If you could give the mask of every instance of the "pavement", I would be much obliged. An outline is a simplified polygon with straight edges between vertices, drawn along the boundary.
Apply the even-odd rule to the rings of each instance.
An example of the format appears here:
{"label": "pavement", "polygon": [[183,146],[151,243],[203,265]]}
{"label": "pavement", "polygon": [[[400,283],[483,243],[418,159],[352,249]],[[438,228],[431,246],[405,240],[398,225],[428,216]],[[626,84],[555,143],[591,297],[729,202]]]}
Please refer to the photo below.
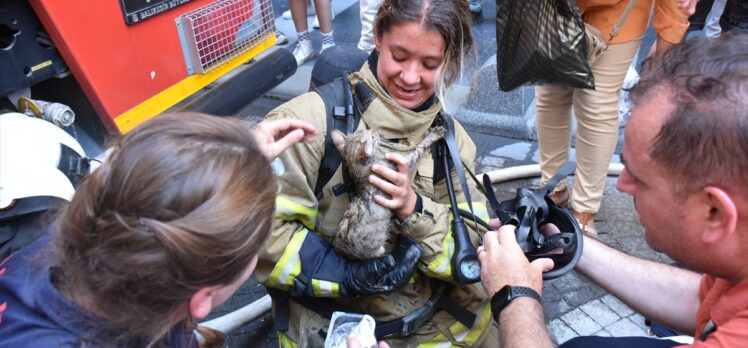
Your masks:
{"label": "pavement", "polygon": [[[495,56],[496,44],[494,26],[495,4],[486,0],[482,17],[476,23],[474,33],[478,47],[476,71],[462,79],[448,94],[448,99],[455,101],[450,110],[466,127],[477,146],[476,172],[481,173],[512,166],[537,163],[538,155],[534,129],[534,90],[530,87],[523,87],[510,93],[499,92],[496,80]],[[620,336],[646,336],[648,329],[642,316],[599,287],[575,272],[544,283],[543,299],[548,329],[553,339],[559,344],[579,335]],[[672,262],[669,258],[648,248],[643,238],[643,232],[631,198],[615,189],[615,177],[608,177],[601,209],[596,219],[601,241],[633,255],[668,263]],[[283,102],[307,91],[313,61],[300,66],[291,78],[237,114],[242,117],[260,119],[269,111]],[[226,347],[277,347],[278,343],[272,328],[272,318],[269,313],[231,334],[227,339]],[[334,29],[337,44],[356,46],[360,31],[358,1],[349,0],[335,0],[332,7],[335,12]],[[209,318],[220,316],[239,308],[264,295],[266,290],[253,279],[249,279],[229,301],[214,311]],[[276,48],[292,50],[295,45],[295,33],[291,21],[281,18],[281,13],[287,9],[286,1],[274,0],[273,5],[276,18],[276,27],[289,37],[290,43]],[[512,198],[517,188],[538,185],[536,177],[494,184],[499,200]],[[653,35],[650,31],[641,43],[645,50],[653,43]],[[320,48],[320,33],[317,29],[311,33],[315,48]],[[626,114],[622,114],[618,152],[619,154]],[[617,153],[611,161],[619,162]]]}

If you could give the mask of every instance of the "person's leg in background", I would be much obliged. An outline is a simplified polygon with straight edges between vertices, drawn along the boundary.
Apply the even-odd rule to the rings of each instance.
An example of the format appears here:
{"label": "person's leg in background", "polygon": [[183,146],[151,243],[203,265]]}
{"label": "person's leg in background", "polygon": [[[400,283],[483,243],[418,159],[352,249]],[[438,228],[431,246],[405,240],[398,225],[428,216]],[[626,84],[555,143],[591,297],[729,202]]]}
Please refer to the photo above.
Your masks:
{"label": "person's leg in background", "polygon": [[602,201],[608,167],[618,141],[618,106],[621,89],[627,69],[634,57],[640,44],[640,40],[609,45],[606,51],[591,68],[594,76],[596,89],[574,89],[573,106],[577,122],[575,154],[576,154],[577,166],[572,196],[572,210],[584,232],[592,235],[596,234],[594,219]]}
{"label": "person's leg in background", "polygon": [[320,25],[320,31],[322,38],[321,52],[325,51],[326,49],[335,45],[333,30],[332,19],[333,17],[331,0],[314,0],[317,13],[317,18]]}
{"label": "person's leg in background", "polygon": [[708,14],[706,18],[704,29],[704,35],[708,37],[714,37],[719,36],[721,32],[721,28],[719,23],[725,7],[726,0],[714,0],[711,9]]}
{"label": "person's leg in background", "polygon": [[[320,25],[319,18],[318,16],[315,16],[312,26],[313,29],[320,29]],[[331,10],[331,20],[334,20],[335,18],[335,12]],[[314,7],[313,5],[312,7]]]}
{"label": "person's leg in background", "polygon": [[293,53],[298,65],[301,65],[307,61],[314,57],[315,53],[312,44],[308,28],[307,13],[307,6],[305,0],[289,0],[289,6],[297,35],[298,40],[297,45],[293,52]]}
{"label": "person's leg in background", "polygon": [[[316,15],[316,10],[314,6],[314,3],[310,0],[306,0],[307,6],[307,14],[308,16],[312,16]],[[292,19],[292,16],[290,8],[289,10],[283,12],[282,14],[282,18],[287,19]]]}
{"label": "person's leg in background", "polygon": [[[542,174],[541,181],[541,187],[553,176],[557,173],[560,167],[569,160],[570,153],[571,125],[571,112],[573,88],[560,85],[549,85],[536,85],[536,127],[538,136],[539,154],[539,162]],[[557,184],[552,197],[557,204],[564,205],[568,202],[569,196],[565,179]]]}
{"label": "person's leg in background", "polygon": [[383,1],[384,0],[359,0],[360,9],[361,35],[357,46],[361,51],[370,52],[375,48],[374,39],[373,25],[377,12]]}

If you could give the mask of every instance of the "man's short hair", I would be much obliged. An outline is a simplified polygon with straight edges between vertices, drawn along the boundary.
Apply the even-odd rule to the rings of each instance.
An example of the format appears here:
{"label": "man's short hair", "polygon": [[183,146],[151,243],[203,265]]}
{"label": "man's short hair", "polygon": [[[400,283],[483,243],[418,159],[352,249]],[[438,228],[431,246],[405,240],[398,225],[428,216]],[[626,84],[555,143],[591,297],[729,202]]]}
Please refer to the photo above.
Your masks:
{"label": "man's short hair", "polygon": [[700,37],[675,46],[647,61],[643,65],[639,83],[631,90],[631,97],[635,104],[649,98],[658,98],[655,94],[665,88],[673,92],[672,104],[676,107],[655,139],[650,155],[655,165],[671,178],[675,189],[680,192],[681,198],[706,186],[714,185],[730,191],[748,192],[748,103],[748,34],[735,31],[713,38]]}

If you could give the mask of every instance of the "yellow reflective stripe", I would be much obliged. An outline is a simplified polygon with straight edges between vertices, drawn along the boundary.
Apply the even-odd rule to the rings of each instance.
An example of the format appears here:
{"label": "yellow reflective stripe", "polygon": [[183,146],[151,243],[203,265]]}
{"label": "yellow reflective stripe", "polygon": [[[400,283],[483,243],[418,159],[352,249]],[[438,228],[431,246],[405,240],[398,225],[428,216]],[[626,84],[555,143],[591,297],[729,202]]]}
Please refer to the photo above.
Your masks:
{"label": "yellow reflective stripe", "polygon": [[296,343],[294,342],[286,335],[281,331],[276,331],[279,342],[279,345],[284,348],[296,348],[298,347]]}
{"label": "yellow reflective stripe", "polygon": [[316,279],[312,279],[312,287],[315,297],[340,297],[339,283]]}
{"label": "yellow reflective stripe", "polygon": [[447,280],[451,278],[451,256],[453,253],[454,245],[452,233],[450,224],[446,235],[442,244],[442,252],[434,261],[427,265],[427,274],[431,277]]}
{"label": "yellow reflective stripe", "polygon": [[[473,202],[472,207],[473,205],[473,213],[484,222],[488,223],[490,219],[487,208],[486,204],[482,202]],[[467,202],[458,203],[458,208],[470,212]]]}
{"label": "yellow reflective stripe", "polygon": [[479,315],[477,317],[472,329],[469,329],[457,320],[449,329],[449,331],[456,342],[464,343],[459,346],[450,343],[449,339],[445,335],[441,333],[429,341],[423,343],[417,346],[420,348],[436,348],[457,347],[461,347],[465,345],[471,346],[475,344],[483,332],[490,324],[492,319],[489,300],[484,300],[478,309]]}
{"label": "yellow reflective stripe", "polygon": [[276,196],[275,202],[276,204],[276,212],[275,217],[283,221],[298,221],[303,224],[306,228],[314,230],[315,226],[315,221],[317,214],[317,210],[307,207],[282,196]]}
{"label": "yellow reflective stripe", "polygon": [[276,287],[285,290],[289,290],[292,286],[296,278],[301,271],[301,264],[299,254],[300,248],[307,235],[308,231],[305,229],[296,232],[285,249],[281,257],[269,275],[267,282],[267,286]]}
{"label": "yellow reflective stripe", "polygon": [[417,346],[419,348],[446,348],[453,347],[453,346],[449,340],[442,334],[437,335],[432,341],[439,341],[438,343],[432,342],[427,343],[423,343]]}
{"label": "yellow reflective stripe", "polygon": [[450,331],[455,339],[459,342],[465,343],[469,345],[474,345],[482,333],[491,322],[492,316],[491,318],[490,301],[485,299],[477,311],[481,314],[476,319],[472,329],[469,329],[463,325],[458,321],[450,327]]}

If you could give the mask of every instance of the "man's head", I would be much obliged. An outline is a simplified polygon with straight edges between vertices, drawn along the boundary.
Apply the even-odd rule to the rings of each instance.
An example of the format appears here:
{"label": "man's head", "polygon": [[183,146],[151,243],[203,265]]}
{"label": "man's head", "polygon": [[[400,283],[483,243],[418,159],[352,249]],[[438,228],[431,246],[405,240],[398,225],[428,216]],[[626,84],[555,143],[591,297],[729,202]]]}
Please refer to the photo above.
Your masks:
{"label": "man's head", "polygon": [[630,93],[636,105],[626,132],[624,147],[626,169],[619,179],[618,188],[634,196],[641,221],[647,230],[647,241],[653,248],[661,250],[682,263],[706,271],[711,271],[692,251],[710,248],[725,248],[724,237],[737,237],[744,242],[742,248],[746,248],[748,236],[735,234],[747,220],[748,174],[748,34],[730,33],[716,39],[701,38],[685,42],[644,63],[639,84]]}

